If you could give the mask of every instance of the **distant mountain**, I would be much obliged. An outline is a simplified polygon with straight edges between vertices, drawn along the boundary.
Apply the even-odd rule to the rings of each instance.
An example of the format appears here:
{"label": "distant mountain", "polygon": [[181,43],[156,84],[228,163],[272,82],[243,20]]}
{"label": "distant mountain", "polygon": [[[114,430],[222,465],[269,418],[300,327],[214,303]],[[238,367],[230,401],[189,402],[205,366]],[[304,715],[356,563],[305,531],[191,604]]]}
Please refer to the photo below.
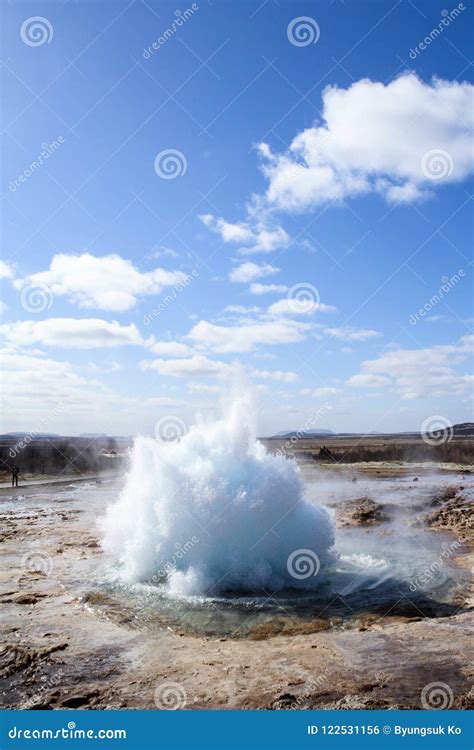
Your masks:
{"label": "distant mountain", "polygon": [[78,437],[82,438],[97,439],[108,439],[109,437],[110,436],[104,433],[81,433]]}
{"label": "distant mountain", "polygon": [[281,431],[272,437],[279,437],[289,439],[293,437],[300,439],[315,437],[326,436],[333,436],[337,433],[329,429],[321,428],[323,429],[315,429],[303,431],[304,430],[292,431]]}

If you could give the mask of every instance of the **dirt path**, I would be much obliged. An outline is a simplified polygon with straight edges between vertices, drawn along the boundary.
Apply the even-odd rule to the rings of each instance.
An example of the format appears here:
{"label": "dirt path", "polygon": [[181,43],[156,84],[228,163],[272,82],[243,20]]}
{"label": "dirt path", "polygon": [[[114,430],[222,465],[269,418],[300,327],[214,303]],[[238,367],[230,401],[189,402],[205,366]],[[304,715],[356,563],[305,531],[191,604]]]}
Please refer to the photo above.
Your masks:
{"label": "dirt path", "polygon": [[28,477],[24,479],[20,479],[18,488],[13,488],[10,481],[0,482],[0,490],[11,490],[17,493],[26,487],[32,487],[42,485],[52,485],[78,483],[96,480],[105,481],[119,477],[119,473],[103,473],[84,474],[79,477],[76,475],[69,476],[65,475],[58,477],[51,476],[37,477]]}

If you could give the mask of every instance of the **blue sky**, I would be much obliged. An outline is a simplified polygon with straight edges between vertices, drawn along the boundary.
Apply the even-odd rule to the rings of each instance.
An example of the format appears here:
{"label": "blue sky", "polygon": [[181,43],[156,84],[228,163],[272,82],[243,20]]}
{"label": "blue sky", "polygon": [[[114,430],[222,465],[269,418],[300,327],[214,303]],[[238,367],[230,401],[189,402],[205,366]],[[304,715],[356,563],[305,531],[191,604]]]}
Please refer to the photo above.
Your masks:
{"label": "blue sky", "polygon": [[189,426],[196,411],[215,410],[236,361],[241,361],[258,393],[258,431],[328,427],[340,431],[417,429],[436,414],[454,423],[471,419],[472,237],[472,72],[470,67],[472,11],[468,3],[450,6],[436,2],[204,2],[178,6],[161,2],[13,2],[3,5],[3,93],[2,352],[6,394],[3,430],[150,432],[163,416],[175,416]]}

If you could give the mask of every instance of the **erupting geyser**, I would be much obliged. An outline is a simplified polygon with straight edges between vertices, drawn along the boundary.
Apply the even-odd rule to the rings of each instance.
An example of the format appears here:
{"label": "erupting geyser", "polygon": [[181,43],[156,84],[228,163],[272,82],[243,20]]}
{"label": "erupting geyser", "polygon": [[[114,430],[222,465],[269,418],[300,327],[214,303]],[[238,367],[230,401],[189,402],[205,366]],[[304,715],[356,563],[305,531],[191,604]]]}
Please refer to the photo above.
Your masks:
{"label": "erupting geyser", "polygon": [[122,579],[130,583],[150,580],[164,585],[170,594],[215,596],[228,590],[254,592],[265,589],[271,593],[280,588],[316,588],[319,583],[318,569],[329,564],[334,539],[333,526],[326,510],[307,501],[297,465],[293,460],[269,454],[255,438],[251,425],[252,407],[245,392],[235,397],[221,420],[196,424],[177,442],[164,444],[152,438],[138,437],[134,444],[131,467],[124,489],[117,502],[110,506],[101,524],[104,534],[103,546],[116,559]]}

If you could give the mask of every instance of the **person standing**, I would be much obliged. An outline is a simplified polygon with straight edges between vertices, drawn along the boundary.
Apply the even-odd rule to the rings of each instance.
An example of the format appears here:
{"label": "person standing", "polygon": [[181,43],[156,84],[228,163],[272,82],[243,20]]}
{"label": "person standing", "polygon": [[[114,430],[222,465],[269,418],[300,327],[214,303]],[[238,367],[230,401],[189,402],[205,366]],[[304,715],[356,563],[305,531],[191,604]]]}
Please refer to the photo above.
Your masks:
{"label": "person standing", "polygon": [[12,487],[16,486],[17,487],[18,487],[18,483],[19,469],[15,464],[12,468]]}

